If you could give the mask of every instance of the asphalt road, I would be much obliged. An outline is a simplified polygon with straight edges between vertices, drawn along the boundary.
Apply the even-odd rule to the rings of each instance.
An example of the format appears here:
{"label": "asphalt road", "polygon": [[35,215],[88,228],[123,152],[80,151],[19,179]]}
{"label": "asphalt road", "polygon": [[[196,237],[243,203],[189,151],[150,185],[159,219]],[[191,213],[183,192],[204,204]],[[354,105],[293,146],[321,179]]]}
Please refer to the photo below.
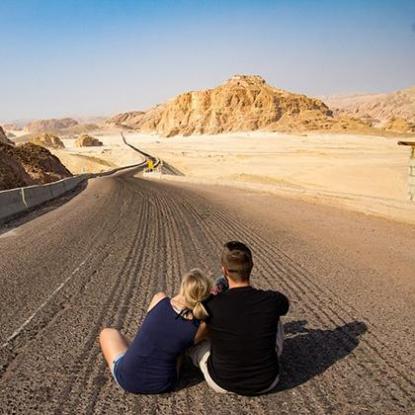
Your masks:
{"label": "asphalt road", "polygon": [[[415,261],[413,253],[415,228],[334,209],[221,187],[201,187],[146,180],[125,174],[92,180],[86,189],[63,205],[0,235],[0,414],[246,414],[414,414],[414,394],[414,325]],[[196,265],[216,275],[219,271],[219,254],[224,241],[237,238],[246,241],[253,248],[255,263],[253,282],[259,287],[279,289],[289,296],[293,307],[284,322],[286,334],[281,381],[276,391],[266,396],[250,398],[230,394],[223,396],[210,391],[197,371],[188,364],[177,392],[156,396],[137,396],[124,393],[114,384],[100,354],[97,337],[101,328],[108,326],[120,328],[128,336],[133,336],[143,318],[151,296],[159,289],[171,294],[178,289],[181,273]]]}

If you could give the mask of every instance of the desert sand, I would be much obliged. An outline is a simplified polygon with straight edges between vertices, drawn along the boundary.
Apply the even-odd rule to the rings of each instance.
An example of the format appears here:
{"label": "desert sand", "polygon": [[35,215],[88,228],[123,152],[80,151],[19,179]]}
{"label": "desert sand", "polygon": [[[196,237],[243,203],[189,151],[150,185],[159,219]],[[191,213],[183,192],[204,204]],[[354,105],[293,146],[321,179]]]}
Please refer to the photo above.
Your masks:
{"label": "desert sand", "polygon": [[76,140],[72,139],[63,138],[62,141],[65,145],[65,149],[50,149],[62,162],[66,166],[75,174],[90,173],[95,173],[109,170],[113,168],[135,164],[143,161],[143,157],[139,154],[124,144],[119,133],[110,131],[105,134],[101,135],[101,133],[94,134],[103,144],[102,146],[88,147],[77,147]]}
{"label": "desert sand", "polygon": [[[132,131],[123,131],[128,142],[143,150],[160,158],[180,171],[183,175],[178,176],[164,175],[162,179],[210,184],[228,185],[249,190],[271,193],[345,208],[404,222],[415,223],[415,204],[408,201],[408,174],[409,148],[396,145],[399,138],[376,136],[317,132],[292,134],[273,132],[247,132],[207,135],[178,136],[167,138],[152,134],[144,134]],[[50,149],[73,174],[104,171],[115,167],[132,164],[142,161],[141,156],[122,142],[119,129],[108,129],[94,134],[104,145],[99,147],[76,147],[75,139],[62,138],[65,149]]]}
{"label": "desert sand", "polygon": [[131,133],[126,135],[128,142],[164,160],[182,172],[184,176],[165,176],[163,179],[229,185],[262,192],[267,192],[329,204],[406,222],[415,223],[415,204],[408,201],[408,171],[409,149],[398,145],[396,139],[382,137],[319,133],[299,135],[275,133],[254,132],[204,136],[162,138],[154,136]]}

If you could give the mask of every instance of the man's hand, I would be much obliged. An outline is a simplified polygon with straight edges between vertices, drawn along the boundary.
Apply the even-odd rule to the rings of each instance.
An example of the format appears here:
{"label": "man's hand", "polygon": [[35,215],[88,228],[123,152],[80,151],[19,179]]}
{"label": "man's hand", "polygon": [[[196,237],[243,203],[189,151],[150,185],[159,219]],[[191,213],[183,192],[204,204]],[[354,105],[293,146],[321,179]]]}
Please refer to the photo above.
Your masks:
{"label": "man's hand", "polygon": [[223,276],[219,276],[215,281],[215,283],[211,291],[211,294],[216,295],[225,291],[229,288],[228,282],[226,278]]}

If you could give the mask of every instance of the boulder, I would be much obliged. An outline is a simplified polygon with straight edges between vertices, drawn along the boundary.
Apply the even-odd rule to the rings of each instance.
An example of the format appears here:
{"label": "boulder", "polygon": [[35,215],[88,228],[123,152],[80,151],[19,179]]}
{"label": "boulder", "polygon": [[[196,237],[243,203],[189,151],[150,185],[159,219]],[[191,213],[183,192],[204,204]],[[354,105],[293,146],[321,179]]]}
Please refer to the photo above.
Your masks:
{"label": "boulder", "polygon": [[78,147],[85,147],[98,146],[102,146],[103,144],[100,140],[87,134],[83,134],[79,136],[75,142],[75,146]]}
{"label": "boulder", "polygon": [[37,145],[56,149],[60,149],[65,148],[64,144],[63,143],[59,137],[52,134],[47,133],[43,133],[30,139],[30,142]]}

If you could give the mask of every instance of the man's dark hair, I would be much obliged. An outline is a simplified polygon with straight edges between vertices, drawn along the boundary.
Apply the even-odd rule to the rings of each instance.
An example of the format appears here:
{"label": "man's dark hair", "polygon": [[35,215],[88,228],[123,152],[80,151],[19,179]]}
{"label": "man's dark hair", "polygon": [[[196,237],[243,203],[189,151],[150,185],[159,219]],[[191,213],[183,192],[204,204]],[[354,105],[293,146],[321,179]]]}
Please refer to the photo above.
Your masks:
{"label": "man's dark hair", "polygon": [[232,280],[237,281],[245,281],[249,279],[251,271],[253,266],[252,255],[251,251],[244,243],[237,241],[229,241],[224,245],[221,257],[222,266],[226,269],[229,276]]}

